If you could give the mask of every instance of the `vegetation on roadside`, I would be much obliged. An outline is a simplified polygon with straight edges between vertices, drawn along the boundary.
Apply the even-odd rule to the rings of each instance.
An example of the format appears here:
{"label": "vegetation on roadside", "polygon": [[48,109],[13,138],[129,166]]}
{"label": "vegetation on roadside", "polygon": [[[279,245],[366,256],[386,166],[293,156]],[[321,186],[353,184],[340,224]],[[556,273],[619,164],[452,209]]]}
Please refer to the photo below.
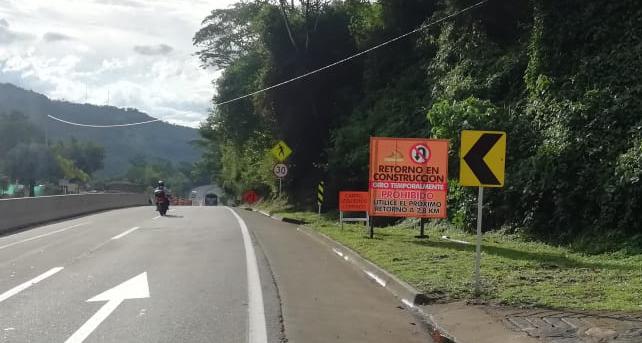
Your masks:
{"label": "vegetation on roadside", "polygon": [[[171,160],[176,163],[184,162],[193,163],[200,157],[200,151],[191,143],[198,139],[198,131],[192,128],[161,122],[107,130],[91,128],[70,126],[47,117],[47,115],[54,114],[61,119],[77,123],[103,125],[119,124],[140,122],[155,119],[144,113],[132,108],[119,108],[112,106],[101,106],[50,99],[41,94],[20,88],[11,84],[0,83],[0,114],[5,113],[20,112],[40,134],[42,143],[46,134],[51,145],[60,141],[67,142],[74,138],[83,143],[90,142],[104,149],[104,166],[93,175],[93,179],[105,180],[122,176],[130,166],[130,160],[140,155],[150,159],[160,159]],[[4,135],[0,135],[0,154],[6,141]],[[5,122],[1,122],[0,133],[4,133],[3,128],[9,129]]]}
{"label": "vegetation on roadside", "polygon": [[[450,138],[449,220],[455,227],[471,233],[475,219],[475,190],[457,186],[459,132],[463,129],[488,129],[508,131],[506,188],[486,192],[485,230],[521,232],[541,241],[578,246],[589,252],[619,251],[642,253],[642,82],[641,7],[638,0],[492,1],[353,60],[282,87],[215,107],[200,131],[209,150],[202,164],[214,167],[216,179],[236,198],[246,189],[256,189],[268,198],[274,195],[277,181],[271,174],[272,163],[266,152],[278,139],[283,139],[294,149],[284,189],[293,205],[311,210],[315,205],[315,184],[325,179],[327,206],[335,206],[339,189],[367,189],[368,136]],[[204,65],[225,69],[216,83],[215,103],[226,101],[326,65],[472,5],[477,0],[421,0],[261,1],[240,1],[230,8],[211,11],[193,39]]]}
{"label": "vegetation on roadside", "polygon": [[36,184],[50,184],[49,191],[55,193],[59,179],[65,179],[79,183],[87,183],[95,172],[103,168],[104,149],[96,144],[91,142],[80,141],[72,137],[67,141],[50,142],[45,133],[41,130],[25,115],[20,112],[13,111],[9,113],[0,113],[0,174],[4,174],[6,182],[3,182],[0,188],[0,195],[4,193],[10,184],[19,181],[28,187],[28,194],[34,196]]}
{"label": "vegetation on roadside", "polygon": [[189,197],[189,194],[193,187],[210,183],[208,175],[200,173],[198,168],[194,168],[193,164],[185,162],[177,163],[161,159],[148,159],[143,156],[140,156],[130,161],[131,166],[123,176],[117,179],[125,179],[149,191],[156,186],[158,181],[162,180],[171,191],[174,196],[181,197]]}
{"label": "vegetation on roadside", "polygon": [[[481,272],[483,283],[482,300],[505,305],[561,309],[623,311],[638,312],[642,310],[642,255],[632,256],[622,253],[609,253],[588,255],[566,247],[558,247],[543,243],[534,242],[518,235],[499,232],[488,232],[483,237]],[[344,224],[343,230],[337,222],[336,214],[326,214],[321,217],[312,212],[298,212],[290,210],[278,210],[278,204],[266,203],[261,208],[270,208],[272,213],[305,221],[311,227],[354,250],[364,257],[396,275],[438,302],[472,298],[475,242],[475,236],[461,231],[444,222],[427,223],[426,230],[429,239],[418,239],[418,220],[407,220],[397,225],[375,229],[374,239],[369,238],[367,228],[361,224]],[[463,244],[452,240],[466,241],[472,244]]]}

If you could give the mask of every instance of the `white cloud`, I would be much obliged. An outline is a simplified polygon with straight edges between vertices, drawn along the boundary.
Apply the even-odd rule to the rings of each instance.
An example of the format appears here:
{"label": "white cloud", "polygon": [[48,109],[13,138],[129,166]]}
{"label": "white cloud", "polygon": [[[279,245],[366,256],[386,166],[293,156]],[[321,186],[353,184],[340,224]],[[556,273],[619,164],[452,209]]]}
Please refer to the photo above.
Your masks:
{"label": "white cloud", "polygon": [[43,36],[43,40],[47,42],[54,42],[68,40],[74,39],[73,38],[64,34],[56,32],[46,32]]}
{"label": "white cloud", "polygon": [[22,87],[43,93],[51,98],[104,105],[108,98],[110,106],[135,107],[151,115],[174,123],[196,127],[206,117],[213,91],[211,82],[221,72],[201,69],[190,41],[200,26],[200,22],[215,7],[226,7],[236,0],[209,1],[179,0],[0,0],[0,82],[10,82]]}
{"label": "white cloud", "polygon": [[2,18],[0,21],[0,44],[4,45],[11,44],[15,42],[26,41],[32,40],[34,37],[33,35],[23,32],[15,31],[11,29],[9,23],[6,19]]}
{"label": "white cloud", "polygon": [[137,53],[143,55],[147,55],[151,56],[156,55],[166,55],[172,52],[173,48],[166,44],[159,44],[157,45],[138,45],[134,46],[133,50]]}

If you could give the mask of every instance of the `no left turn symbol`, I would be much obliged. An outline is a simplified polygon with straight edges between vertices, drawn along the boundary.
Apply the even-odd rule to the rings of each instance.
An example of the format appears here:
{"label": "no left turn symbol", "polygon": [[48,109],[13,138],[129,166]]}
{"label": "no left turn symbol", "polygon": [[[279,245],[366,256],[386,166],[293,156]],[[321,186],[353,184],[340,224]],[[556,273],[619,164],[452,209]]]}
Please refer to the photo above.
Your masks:
{"label": "no left turn symbol", "polygon": [[424,144],[417,144],[412,147],[410,154],[412,161],[418,164],[425,164],[429,161],[431,156],[430,149]]}

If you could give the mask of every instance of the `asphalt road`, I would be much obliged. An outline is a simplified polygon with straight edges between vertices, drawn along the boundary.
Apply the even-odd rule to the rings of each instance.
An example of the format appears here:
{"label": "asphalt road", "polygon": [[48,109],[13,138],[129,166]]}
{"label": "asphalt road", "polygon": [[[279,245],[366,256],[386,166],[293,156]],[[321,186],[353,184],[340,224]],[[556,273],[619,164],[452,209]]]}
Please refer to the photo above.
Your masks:
{"label": "asphalt road", "polygon": [[140,207],[100,213],[27,230],[0,238],[0,342],[243,342],[258,343],[287,341],[296,342],[432,342],[417,318],[401,307],[397,300],[308,236],[296,230],[296,226],[278,222],[251,212],[223,207],[176,207],[165,217],[158,217],[151,207]]}

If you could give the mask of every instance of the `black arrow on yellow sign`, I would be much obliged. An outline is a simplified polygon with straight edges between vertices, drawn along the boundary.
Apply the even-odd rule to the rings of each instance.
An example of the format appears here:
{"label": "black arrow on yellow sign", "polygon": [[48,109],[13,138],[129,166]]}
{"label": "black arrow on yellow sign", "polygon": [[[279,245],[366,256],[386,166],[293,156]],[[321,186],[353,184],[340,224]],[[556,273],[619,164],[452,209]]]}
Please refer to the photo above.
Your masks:
{"label": "black arrow on yellow sign", "polygon": [[501,183],[494,174],[484,160],[484,158],[487,154],[499,140],[503,136],[502,134],[488,133],[484,133],[477,141],[469,151],[463,158],[477,178],[481,184],[492,185],[501,185]]}

